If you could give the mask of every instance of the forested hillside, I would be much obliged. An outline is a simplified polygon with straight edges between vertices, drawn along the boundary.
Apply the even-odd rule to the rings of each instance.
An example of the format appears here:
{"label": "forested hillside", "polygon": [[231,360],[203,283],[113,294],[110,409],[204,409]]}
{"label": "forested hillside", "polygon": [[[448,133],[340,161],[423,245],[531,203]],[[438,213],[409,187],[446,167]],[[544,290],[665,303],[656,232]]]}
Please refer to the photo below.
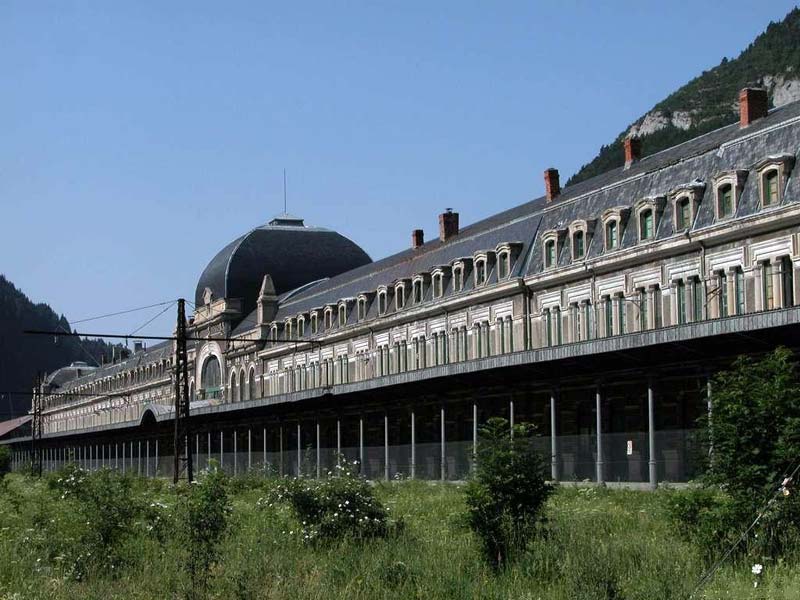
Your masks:
{"label": "forested hillside", "polygon": [[599,154],[576,173],[566,184],[573,184],[622,165],[624,161],[623,141],[627,135],[636,135],[642,138],[642,154],[649,155],[735,121],[738,117],[738,90],[749,85],[768,89],[771,107],[778,106],[800,99],[800,9],[795,8],[780,22],[771,24],[736,59],[723,58],[719,65],[703,73],[670,95],[618,135],[614,141],[601,147]]}
{"label": "forested hillside", "polygon": [[110,357],[111,347],[102,340],[79,340],[74,338],[26,335],[22,332],[27,329],[72,331],[66,318],[55,313],[49,305],[43,303],[35,304],[9,281],[0,274],[0,420],[5,420],[24,413],[30,408],[30,393],[38,370],[50,372],[74,361],[83,361],[89,364],[99,364],[103,355]]}

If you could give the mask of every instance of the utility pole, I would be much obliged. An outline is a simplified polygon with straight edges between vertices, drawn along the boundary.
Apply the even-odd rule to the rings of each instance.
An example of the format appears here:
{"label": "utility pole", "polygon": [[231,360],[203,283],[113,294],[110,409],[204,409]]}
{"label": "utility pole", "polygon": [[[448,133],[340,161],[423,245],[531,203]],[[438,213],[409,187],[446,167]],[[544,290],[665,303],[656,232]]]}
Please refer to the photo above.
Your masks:
{"label": "utility pole", "polygon": [[178,482],[185,466],[187,479],[190,483],[193,479],[192,450],[190,440],[191,436],[189,422],[190,401],[188,394],[188,368],[186,330],[185,299],[180,298],[178,302],[177,328],[176,333],[175,380],[174,433],[174,483]]}
{"label": "utility pole", "polygon": [[41,478],[42,472],[42,451],[41,447],[42,429],[42,403],[41,388],[42,382],[41,375],[37,374],[32,399],[32,412],[31,451],[32,462],[31,464],[32,472]]}

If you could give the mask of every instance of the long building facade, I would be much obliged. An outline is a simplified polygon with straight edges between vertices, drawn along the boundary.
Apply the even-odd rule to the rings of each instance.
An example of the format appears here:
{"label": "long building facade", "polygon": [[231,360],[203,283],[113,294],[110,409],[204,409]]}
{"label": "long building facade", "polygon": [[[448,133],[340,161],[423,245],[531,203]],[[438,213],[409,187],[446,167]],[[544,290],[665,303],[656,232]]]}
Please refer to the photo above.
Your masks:
{"label": "long building facade", "polygon": [[[285,214],[231,242],[212,259],[198,281],[189,331],[192,450],[201,469],[212,457],[232,472],[267,471],[279,474],[320,475],[343,458],[356,461],[368,478],[462,479],[470,473],[479,424],[494,415],[537,425],[540,450],[550,458],[552,479],[655,484],[691,480],[706,458],[695,434],[698,419],[714,405],[710,376],[738,355],[765,352],[779,344],[796,347],[800,310],[800,183],[794,169],[800,142],[800,102],[768,111],[765,91],[746,88],[739,97],[741,121],[642,159],[638,139],[625,140],[626,166],[561,190],[556,169],[545,170],[545,196],[461,229],[456,211],[439,215],[439,238],[425,243],[421,229],[413,232],[410,249],[373,262],[361,248],[338,233],[305,225],[302,219]],[[45,466],[52,468],[68,460],[151,475],[171,475],[174,347],[171,342],[138,350],[127,359],[96,368],[77,363],[51,374],[43,388]],[[11,438],[17,466],[29,459],[29,441]]]}

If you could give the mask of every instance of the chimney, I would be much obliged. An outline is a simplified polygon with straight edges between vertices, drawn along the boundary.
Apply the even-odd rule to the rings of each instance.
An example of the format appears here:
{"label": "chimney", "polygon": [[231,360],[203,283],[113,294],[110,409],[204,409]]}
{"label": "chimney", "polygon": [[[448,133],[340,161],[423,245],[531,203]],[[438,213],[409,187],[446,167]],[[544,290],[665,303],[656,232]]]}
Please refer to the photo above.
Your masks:
{"label": "chimney", "polygon": [[546,194],[547,202],[551,202],[560,195],[559,172],[554,168],[550,168],[544,171],[545,188]]}
{"label": "chimney", "polygon": [[628,137],[624,139],[625,162],[625,169],[630,168],[635,163],[639,161],[641,157],[641,140],[636,137]]}
{"label": "chimney", "polygon": [[420,229],[416,229],[412,231],[412,248],[416,249],[420,247],[424,244],[424,231]]}
{"label": "chimney", "polygon": [[144,346],[142,341],[134,341],[134,353],[139,353],[143,351],[144,347]]}
{"label": "chimney", "polygon": [[740,119],[740,127],[744,128],[750,125],[755,120],[765,117],[768,112],[768,98],[766,89],[750,88],[745,88],[740,91],[739,97]]}
{"label": "chimney", "polygon": [[440,214],[439,219],[439,236],[441,241],[445,242],[459,233],[459,214],[453,212],[451,208],[447,208],[445,213]]}

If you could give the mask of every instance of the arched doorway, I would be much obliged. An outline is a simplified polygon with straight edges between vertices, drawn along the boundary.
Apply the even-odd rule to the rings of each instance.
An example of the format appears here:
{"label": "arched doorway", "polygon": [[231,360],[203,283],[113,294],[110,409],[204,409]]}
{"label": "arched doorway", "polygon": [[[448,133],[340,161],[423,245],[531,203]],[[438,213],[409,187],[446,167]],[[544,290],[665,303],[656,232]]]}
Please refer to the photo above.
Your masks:
{"label": "arched doorway", "polygon": [[203,366],[201,378],[202,394],[202,398],[208,399],[221,397],[221,374],[220,363],[216,356],[211,355],[207,358]]}

